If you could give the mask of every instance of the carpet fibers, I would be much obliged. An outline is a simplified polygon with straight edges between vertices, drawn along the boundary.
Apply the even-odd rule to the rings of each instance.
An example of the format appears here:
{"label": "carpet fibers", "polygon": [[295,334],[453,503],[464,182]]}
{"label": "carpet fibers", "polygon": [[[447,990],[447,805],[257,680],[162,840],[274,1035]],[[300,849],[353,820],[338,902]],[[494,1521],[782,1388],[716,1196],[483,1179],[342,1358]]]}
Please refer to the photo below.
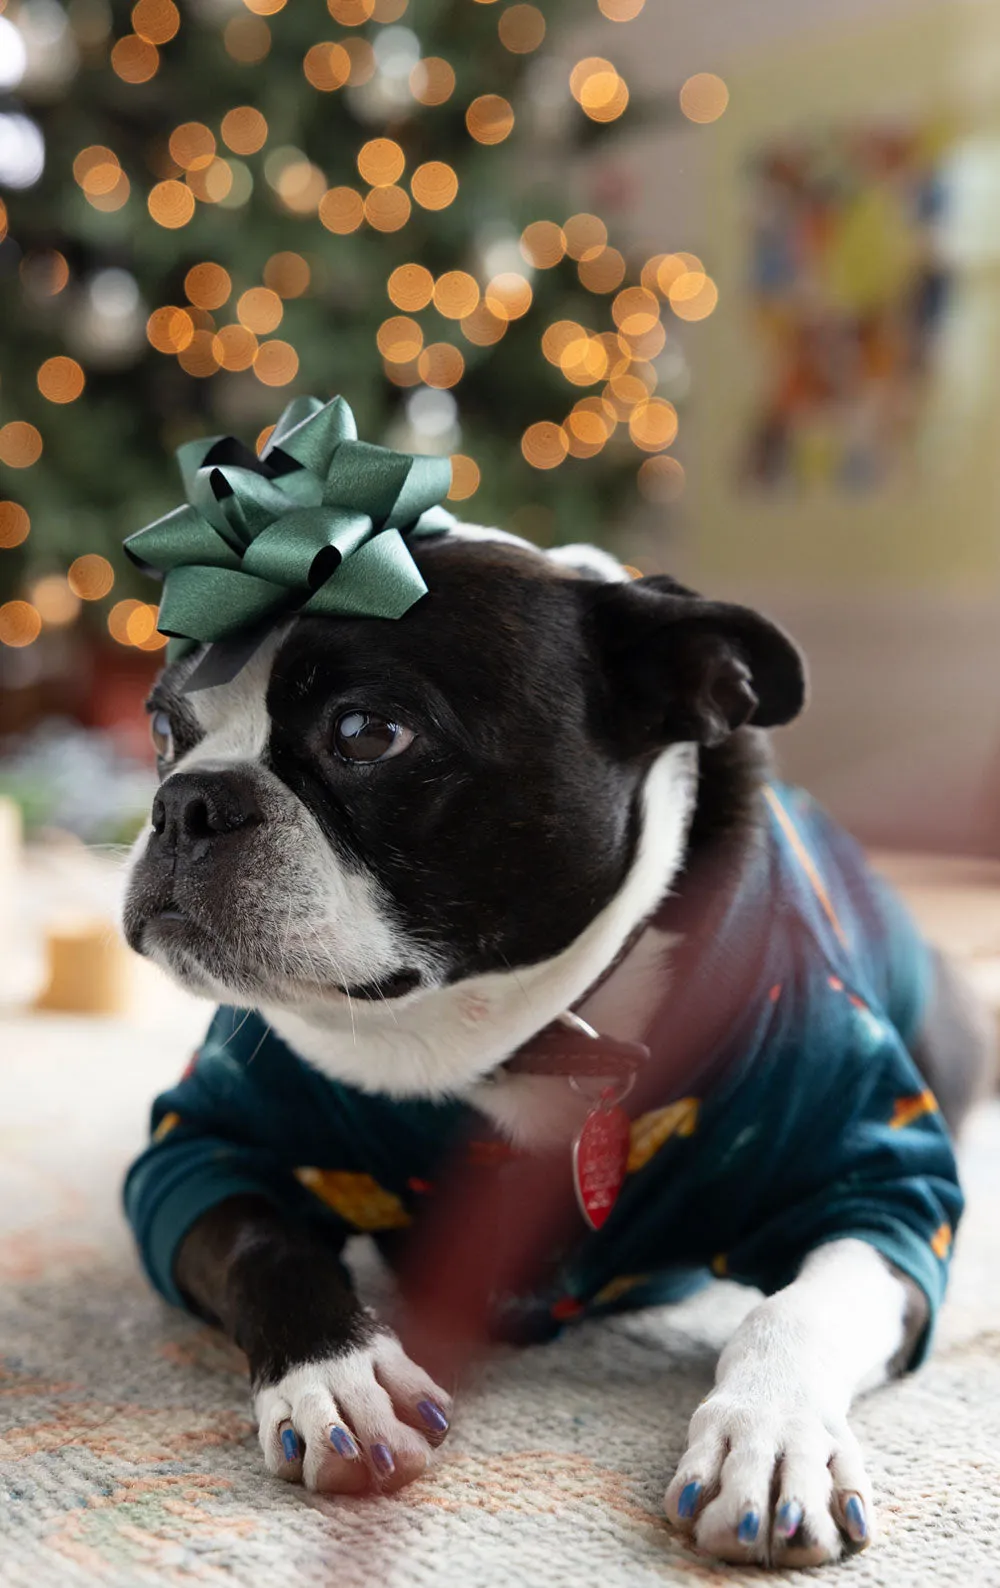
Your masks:
{"label": "carpet fibers", "polygon": [[[552,1346],[494,1357],[460,1404],[453,1433],[434,1472],[396,1498],[339,1501],[310,1497],[263,1475],[238,1351],[151,1294],[137,1268],[117,1202],[123,1167],[144,1136],[148,1102],[178,1071],[205,1013],[186,1009],[114,1023],[37,1017],[0,1022],[0,1579],[6,1588],[125,1587],[171,1584],[257,1588],[267,1582],[398,1588],[572,1588],[762,1582],[760,1572],[718,1567],[682,1546],[661,1518],[660,1502],[692,1409],[710,1385],[715,1352],[753,1298],[722,1283],[680,1308],[580,1328]],[[853,1418],[874,1478],[882,1533],[873,1549],[841,1566],[805,1575],[858,1588],[999,1588],[1000,1572],[1000,1106],[988,1105],[973,1119],[963,1150],[971,1208],[960,1238],[953,1286],[931,1362],[917,1375],[868,1397]]]}

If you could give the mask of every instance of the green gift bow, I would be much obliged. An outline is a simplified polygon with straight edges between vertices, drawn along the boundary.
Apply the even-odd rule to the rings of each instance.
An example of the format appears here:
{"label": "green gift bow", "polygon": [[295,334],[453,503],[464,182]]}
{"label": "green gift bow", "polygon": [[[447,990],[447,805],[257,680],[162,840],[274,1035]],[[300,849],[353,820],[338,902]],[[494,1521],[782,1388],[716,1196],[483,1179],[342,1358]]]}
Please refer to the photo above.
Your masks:
{"label": "green gift bow", "polygon": [[269,624],[298,613],[400,618],[427,590],[402,534],[439,534],[454,521],[439,505],[451,485],[451,466],[448,458],[403,454],[359,441],[352,411],[341,396],[327,403],[305,396],[291,401],[282,414],[259,458],[233,437],[212,437],[182,445],[176,453],[189,502],[128,537],[123,548],[136,566],[165,580],[157,628],[171,638],[171,661],[203,645],[251,638]]}

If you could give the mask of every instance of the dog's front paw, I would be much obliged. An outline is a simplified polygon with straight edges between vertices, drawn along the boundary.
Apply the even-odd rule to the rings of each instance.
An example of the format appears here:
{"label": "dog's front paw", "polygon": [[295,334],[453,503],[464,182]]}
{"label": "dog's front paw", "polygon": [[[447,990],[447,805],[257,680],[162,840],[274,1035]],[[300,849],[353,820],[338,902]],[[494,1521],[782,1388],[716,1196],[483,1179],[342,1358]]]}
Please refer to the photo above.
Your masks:
{"label": "dog's front paw", "polygon": [[870,1543],[873,1523],[871,1492],[857,1441],[845,1422],[799,1402],[769,1404],[762,1398],[744,1399],[720,1388],[705,1400],[691,1419],[688,1447],[665,1496],[667,1517],[702,1550],[726,1561],[788,1567],[808,1567],[836,1560],[845,1552],[855,1552]]}
{"label": "dog's front paw", "polygon": [[365,1345],[288,1369],[276,1383],[257,1386],[253,1399],[267,1471],[289,1481],[302,1481],[309,1490],[356,1494],[372,1486],[390,1492],[420,1476],[449,1427],[451,1398],[406,1355],[394,1334],[380,1330]]}

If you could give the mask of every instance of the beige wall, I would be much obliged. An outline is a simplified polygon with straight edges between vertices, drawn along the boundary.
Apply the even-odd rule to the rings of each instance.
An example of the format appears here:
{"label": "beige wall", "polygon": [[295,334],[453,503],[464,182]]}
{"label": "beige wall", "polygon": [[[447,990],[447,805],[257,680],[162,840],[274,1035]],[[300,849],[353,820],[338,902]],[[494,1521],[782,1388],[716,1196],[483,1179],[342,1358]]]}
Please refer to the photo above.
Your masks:
{"label": "beige wall", "polygon": [[[775,0],[714,0],[711,6],[648,0],[641,18],[623,32],[617,64],[641,86],[658,86],[669,118],[682,77],[697,69],[720,71],[731,89],[730,107],[715,126],[694,129],[673,122],[634,137],[623,154],[639,201],[632,234],[648,250],[688,247],[701,255],[720,286],[719,307],[708,322],[678,329],[694,376],[678,449],[688,469],[689,490],[680,512],[635,526],[635,559],[648,568],[668,566],[705,588],[760,603],[786,623],[808,650],[813,678],[812,706],[800,726],[781,736],[784,765],[865,836],[883,843],[1000,852],[1000,5],[972,0],[942,0],[932,5],[827,0],[823,5]],[[906,466],[890,484],[866,497],[811,491],[757,494],[740,485],[737,466],[759,377],[745,290],[748,237],[742,168],[747,155],[786,130],[881,119],[940,120],[981,157],[964,189],[958,228],[950,238],[958,286],[941,340],[933,384]]]}

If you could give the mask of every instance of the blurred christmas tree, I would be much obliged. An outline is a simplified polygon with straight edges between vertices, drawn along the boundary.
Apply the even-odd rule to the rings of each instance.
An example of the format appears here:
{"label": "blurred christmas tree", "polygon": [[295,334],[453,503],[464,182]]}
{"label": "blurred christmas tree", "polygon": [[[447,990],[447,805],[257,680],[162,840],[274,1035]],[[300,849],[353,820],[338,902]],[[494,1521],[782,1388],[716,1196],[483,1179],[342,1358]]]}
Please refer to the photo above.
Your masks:
{"label": "blurred christmas tree", "polygon": [[[252,442],[296,392],[347,395],[366,439],[455,456],[453,498],[467,518],[505,524],[542,541],[606,538],[638,493],[667,501],[684,477],[666,451],[678,427],[673,407],[657,390],[665,302],[687,320],[711,311],[715,289],[693,255],[627,261],[609,241],[604,221],[574,204],[571,176],[591,140],[616,133],[630,98],[609,59],[564,60],[552,35],[576,7],[452,0],[194,0],[181,12],[171,0],[139,0],[132,8],[99,0],[11,0],[0,23],[0,234],[0,593],[7,619],[0,641],[22,646],[45,624],[69,623],[80,603],[121,641],[154,648],[153,609],[120,598],[145,593],[119,555],[122,536],[180,501],[172,449],[190,436],[234,431]],[[598,0],[608,21],[629,21],[644,0]]]}

